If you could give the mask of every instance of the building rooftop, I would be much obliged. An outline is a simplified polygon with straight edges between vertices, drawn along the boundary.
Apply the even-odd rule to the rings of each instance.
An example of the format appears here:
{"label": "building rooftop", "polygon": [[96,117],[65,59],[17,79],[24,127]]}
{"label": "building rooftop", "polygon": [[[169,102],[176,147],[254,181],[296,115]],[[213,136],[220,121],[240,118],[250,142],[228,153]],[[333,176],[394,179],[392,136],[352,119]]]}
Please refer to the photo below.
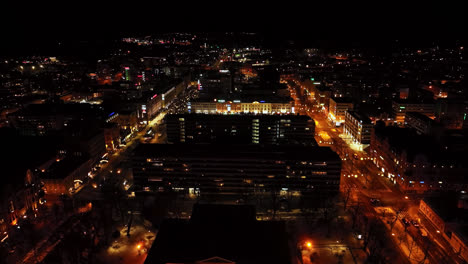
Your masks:
{"label": "building rooftop", "polygon": [[408,116],[412,116],[410,117],[416,118],[429,123],[433,123],[434,121],[432,119],[425,115],[421,113],[417,112],[407,112],[406,115]]}
{"label": "building rooftop", "polygon": [[5,140],[0,149],[1,158],[0,160],[0,164],[2,171],[0,178],[3,184],[7,183],[12,184],[24,184],[24,178],[28,169],[34,169],[54,157],[57,153],[59,142],[56,138],[44,136],[45,137],[37,137],[19,136],[13,129],[0,129],[0,137],[4,138]]}
{"label": "building rooftop", "polygon": [[348,110],[347,112],[351,115],[356,119],[359,121],[363,121],[360,123],[370,124],[371,122],[371,120],[363,113],[356,111],[352,111]]}
{"label": "building rooftop", "polygon": [[45,179],[63,179],[80,166],[85,162],[89,159],[88,158],[83,156],[79,157],[73,156],[75,157],[66,157],[65,159],[58,161],[54,162],[45,172],[41,172],[40,174],[40,178]]}
{"label": "building rooftop", "polygon": [[219,100],[223,100],[226,102],[230,101],[234,102],[247,103],[257,102],[262,103],[289,103],[293,100],[289,97],[286,97],[266,95],[261,95],[250,94],[246,95],[222,95],[214,96],[210,95],[204,96],[191,100],[193,102],[218,102]]}
{"label": "building rooftop", "polygon": [[338,155],[328,147],[320,147],[296,145],[257,145],[253,144],[249,145],[219,144],[140,144],[134,151],[134,156],[156,156],[161,155],[165,156],[188,157],[197,157],[195,158],[205,157],[209,158],[218,157],[238,159],[257,159],[261,158],[265,159],[292,160],[311,160],[318,159],[326,161],[328,160],[341,161]]}
{"label": "building rooftop", "polygon": [[331,97],[330,99],[337,103],[351,103],[353,102],[352,98],[346,97]]}
{"label": "building rooftop", "polygon": [[159,232],[145,262],[147,264],[186,263],[193,263],[215,257],[241,264],[254,263],[258,264],[269,263],[291,263],[288,240],[284,222],[276,221],[255,221],[255,209],[249,206],[229,205],[195,205],[192,216],[190,220],[168,219],[163,222]]}
{"label": "building rooftop", "polygon": [[60,104],[47,103],[43,104],[31,104],[24,108],[9,115],[20,116],[53,116],[60,115],[69,116],[67,115],[76,116],[97,116],[101,111],[97,107],[87,104],[72,103],[68,104]]}
{"label": "building rooftop", "polygon": [[287,114],[265,115],[257,115],[249,113],[242,113],[234,115],[218,114],[209,114],[187,113],[183,113],[181,114],[172,114],[166,115],[166,119],[173,118],[187,118],[207,120],[236,120],[253,119],[270,120],[291,119],[297,121],[309,121],[307,120],[314,121],[311,117],[303,115],[293,114]]}

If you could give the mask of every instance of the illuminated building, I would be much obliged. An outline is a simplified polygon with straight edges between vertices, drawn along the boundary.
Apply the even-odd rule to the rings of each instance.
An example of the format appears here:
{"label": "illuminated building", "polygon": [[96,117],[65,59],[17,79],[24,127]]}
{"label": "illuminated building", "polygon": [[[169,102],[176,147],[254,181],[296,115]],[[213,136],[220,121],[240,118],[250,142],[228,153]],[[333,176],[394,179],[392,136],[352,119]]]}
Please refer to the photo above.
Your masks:
{"label": "illuminated building", "polygon": [[130,68],[128,67],[124,67],[125,73],[125,80],[130,81]]}
{"label": "illuminated building", "polygon": [[104,137],[106,149],[107,152],[112,152],[117,150],[117,148],[120,144],[120,128],[117,123],[106,123],[103,127],[104,133]]}
{"label": "illuminated building", "polygon": [[314,135],[315,131],[315,123],[309,116],[287,115],[261,115],[245,114],[233,115],[211,114],[178,114],[174,115],[165,115],[165,123],[168,142],[173,143],[198,143],[233,142],[244,144],[248,144],[252,143],[257,144],[294,144],[315,145]]}
{"label": "illuminated building", "polygon": [[[407,128],[402,128],[391,126],[386,127],[376,126],[372,134],[370,148],[370,155],[373,161],[385,177],[398,186],[401,191],[412,193],[410,192],[422,193],[431,191],[448,190],[463,191],[468,189],[468,185],[464,179],[468,172],[467,164],[463,158],[466,146],[466,142],[461,149],[457,149],[445,142],[441,145],[429,136],[425,135],[419,135]],[[447,150],[444,146],[448,146]]]}
{"label": "illuminated building", "polygon": [[371,137],[371,133],[373,126],[370,119],[365,115],[361,113],[353,111],[345,111],[345,120],[343,132],[345,135],[350,137],[352,143],[360,145],[362,149],[366,145],[370,144]]}
{"label": "illuminated building", "polygon": [[427,103],[414,101],[404,100],[393,100],[392,103],[392,107],[393,115],[397,124],[401,126],[405,125],[405,117],[407,112],[417,112],[425,115],[429,117],[434,117],[434,103],[430,102]]}
{"label": "illuminated building", "polygon": [[353,110],[353,104],[351,100],[347,98],[332,97],[331,99],[330,97],[329,110],[328,117],[334,122],[336,126],[339,126],[345,122],[345,112],[348,110]]}
{"label": "illuminated building", "polygon": [[249,194],[260,193],[265,196],[273,190],[301,194],[307,196],[320,197],[324,198],[337,193],[339,189],[341,166],[341,160],[338,155],[329,148],[323,147],[263,145],[253,144],[249,145],[219,144],[141,144],[134,151],[132,166],[135,188],[141,190],[164,191],[178,191],[188,194],[198,193],[202,195],[215,194],[225,195],[230,194]]}
{"label": "illuminated building", "polygon": [[233,114],[237,113],[270,114],[287,114],[296,113],[292,103],[287,100],[278,99],[270,101],[263,100],[259,101],[246,101],[236,100],[228,101],[224,99],[215,99],[212,101],[192,101],[188,103],[187,111],[190,113],[202,113],[206,114],[223,113]]}
{"label": "illuminated building", "polygon": [[451,246],[454,252],[466,261],[468,261],[468,225],[465,220],[468,218],[468,201],[463,196],[456,194],[445,194],[440,197],[425,198],[420,202],[419,213],[422,214],[445,239]]}
{"label": "illuminated building", "polygon": [[42,183],[44,183],[44,188],[47,194],[67,194],[82,185],[86,179],[90,170],[91,172],[92,164],[92,160],[85,156],[78,157],[68,157],[64,159],[59,159],[45,170],[44,172],[40,172],[39,175]]}

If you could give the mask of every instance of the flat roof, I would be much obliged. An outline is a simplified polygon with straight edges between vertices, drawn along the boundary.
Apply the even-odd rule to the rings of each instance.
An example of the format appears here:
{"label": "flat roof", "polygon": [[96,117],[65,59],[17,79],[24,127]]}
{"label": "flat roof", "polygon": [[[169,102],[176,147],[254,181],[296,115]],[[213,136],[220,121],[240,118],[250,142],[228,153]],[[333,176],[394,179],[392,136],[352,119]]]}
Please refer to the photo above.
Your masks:
{"label": "flat roof", "polygon": [[[247,95],[235,95],[231,96],[225,95],[219,95],[215,96],[211,95],[208,95],[191,100],[193,102],[211,102],[216,103],[219,100],[231,101],[233,102],[238,100],[242,103],[251,103],[255,101],[259,102],[260,103],[288,103],[292,101],[293,101],[293,99],[289,97],[274,96],[261,94],[259,95],[254,95],[251,94]],[[215,98],[217,101],[214,101]]]}
{"label": "flat roof", "polygon": [[[281,221],[258,221],[254,218],[250,217],[251,213],[248,208],[236,208],[236,206],[212,206],[208,208],[194,209],[193,220],[167,219],[163,222],[155,241],[147,256],[145,263],[150,264],[183,263],[191,263],[216,257],[242,264],[255,263],[259,264],[280,263],[289,264],[291,260],[285,223]],[[234,219],[242,219],[241,223],[227,217],[219,217],[219,215],[228,216],[233,214],[225,213],[230,211],[238,213]],[[212,217],[217,218],[214,222]]]}
{"label": "flat roof", "polygon": [[371,120],[363,113],[356,111],[354,111],[348,110],[349,114],[351,115],[358,120],[363,122],[364,123],[371,123]]}
{"label": "flat roof", "polygon": [[286,119],[306,121],[310,120],[313,121],[311,117],[305,115],[287,114],[282,114],[266,115],[262,114],[258,115],[252,114],[242,113],[234,115],[216,114],[210,114],[188,113],[183,113],[181,114],[169,114],[164,117],[167,119],[173,119],[180,118],[195,119],[208,120],[206,119],[215,120],[240,120],[249,119],[272,120],[277,120]]}
{"label": "flat roof", "polygon": [[353,102],[352,98],[346,97],[331,97],[330,99],[336,102],[337,103],[351,103]]}
{"label": "flat roof", "polygon": [[63,179],[80,166],[84,164],[87,160],[87,158],[85,157],[68,157],[60,161],[56,162],[55,162],[44,172],[40,174],[40,178],[43,179]]}
{"label": "flat roof", "polygon": [[424,121],[432,123],[433,121],[432,119],[425,115],[421,113],[417,112],[406,112],[407,117],[408,116],[412,116],[416,118],[420,119]]}
{"label": "flat roof", "polygon": [[274,159],[283,160],[287,159],[292,160],[312,160],[335,161],[341,162],[340,157],[328,147],[293,145],[261,145],[251,144],[247,145],[223,144],[141,144],[135,148],[134,152],[135,156],[151,157],[158,156],[187,157],[193,157],[198,158],[202,157],[213,158],[252,159]]}

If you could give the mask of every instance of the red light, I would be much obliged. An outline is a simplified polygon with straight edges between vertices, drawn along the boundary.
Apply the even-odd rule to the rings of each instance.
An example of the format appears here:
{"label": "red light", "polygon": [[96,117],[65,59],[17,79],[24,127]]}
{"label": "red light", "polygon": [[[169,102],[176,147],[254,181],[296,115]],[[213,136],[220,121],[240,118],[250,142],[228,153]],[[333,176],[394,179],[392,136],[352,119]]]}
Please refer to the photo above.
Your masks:
{"label": "red light", "polygon": [[157,97],[157,94],[153,95],[151,99],[153,99]]}

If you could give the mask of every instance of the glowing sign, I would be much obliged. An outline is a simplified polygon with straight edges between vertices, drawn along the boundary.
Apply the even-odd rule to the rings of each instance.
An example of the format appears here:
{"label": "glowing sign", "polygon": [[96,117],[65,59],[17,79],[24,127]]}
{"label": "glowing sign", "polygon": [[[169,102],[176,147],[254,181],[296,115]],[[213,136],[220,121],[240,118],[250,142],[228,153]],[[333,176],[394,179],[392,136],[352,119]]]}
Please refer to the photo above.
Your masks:
{"label": "glowing sign", "polygon": [[310,78],[311,81],[315,81],[315,79],[314,78]]}
{"label": "glowing sign", "polygon": [[157,97],[157,94],[156,94],[152,96],[151,99],[153,99]]}
{"label": "glowing sign", "polygon": [[111,112],[113,113],[109,114],[109,118],[110,117],[115,114],[115,112]]}

